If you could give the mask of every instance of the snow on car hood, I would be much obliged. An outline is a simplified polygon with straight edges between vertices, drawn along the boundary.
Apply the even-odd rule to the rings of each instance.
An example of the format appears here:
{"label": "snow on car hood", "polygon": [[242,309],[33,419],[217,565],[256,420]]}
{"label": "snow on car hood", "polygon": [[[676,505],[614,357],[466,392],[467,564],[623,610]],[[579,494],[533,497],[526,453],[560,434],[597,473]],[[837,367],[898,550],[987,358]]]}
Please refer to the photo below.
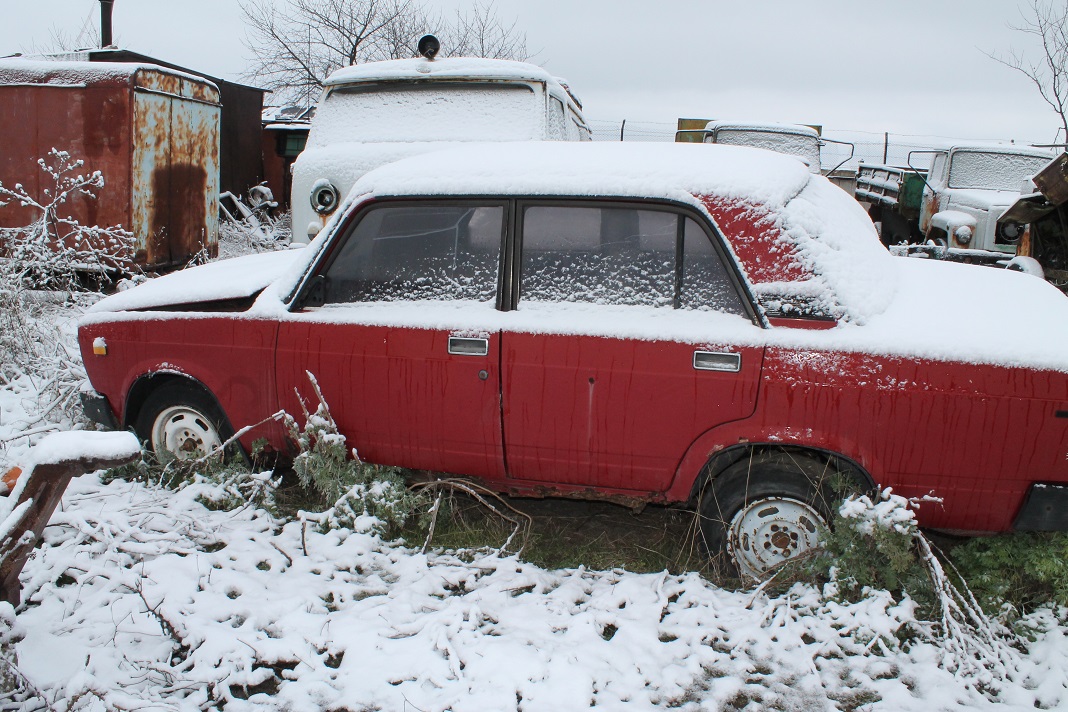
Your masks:
{"label": "snow on car hood", "polygon": [[135,311],[169,306],[210,302],[251,297],[282,275],[298,259],[303,250],[296,249],[250,255],[216,262],[175,272],[148,281],[132,289],[112,295],[90,307],[89,312]]}

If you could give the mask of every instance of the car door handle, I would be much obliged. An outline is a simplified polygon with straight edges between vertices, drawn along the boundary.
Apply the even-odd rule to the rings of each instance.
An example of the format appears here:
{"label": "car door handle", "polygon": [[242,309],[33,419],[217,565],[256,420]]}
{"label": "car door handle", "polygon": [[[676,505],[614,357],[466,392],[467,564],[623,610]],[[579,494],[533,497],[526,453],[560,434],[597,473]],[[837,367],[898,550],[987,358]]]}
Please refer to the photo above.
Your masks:
{"label": "car door handle", "polygon": [[458,337],[450,336],[448,343],[448,354],[458,355],[484,356],[488,354],[488,339],[484,338],[478,338]]}
{"label": "car door handle", "polygon": [[697,370],[703,370],[725,372],[739,372],[741,367],[741,355],[737,353],[700,351],[695,351],[693,357],[693,368]]}

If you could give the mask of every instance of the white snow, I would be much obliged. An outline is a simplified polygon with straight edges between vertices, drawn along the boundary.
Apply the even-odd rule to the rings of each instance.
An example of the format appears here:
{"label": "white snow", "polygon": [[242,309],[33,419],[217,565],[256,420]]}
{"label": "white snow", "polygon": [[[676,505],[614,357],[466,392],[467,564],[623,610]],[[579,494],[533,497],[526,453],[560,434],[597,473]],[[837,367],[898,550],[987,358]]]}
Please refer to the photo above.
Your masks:
{"label": "white snow", "polygon": [[1003,148],[997,151],[970,149],[956,146],[951,154],[949,176],[949,187],[953,189],[983,189],[1019,192],[1022,184],[1049,164],[1052,153],[1045,151],[1022,151],[1018,153],[1009,152]]}
{"label": "white snow", "polygon": [[309,148],[341,149],[344,143],[371,144],[381,142],[475,141],[508,141],[537,139],[543,131],[544,95],[524,85],[487,83],[483,85],[441,86],[432,89],[424,86],[354,93],[335,91],[320,103],[308,140]]}
{"label": "white snow", "polygon": [[88,312],[104,312],[128,310],[140,310],[176,304],[188,304],[245,297],[255,294],[280,276],[294,261],[298,261],[303,250],[282,250],[260,253],[216,262],[175,272],[143,283],[131,289],[114,294],[92,306]]}
{"label": "white snow", "polygon": [[[917,620],[912,601],[869,590],[857,604],[835,601],[834,589],[797,585],[781,596],[722,590],[696,574],[636,574],[623,571],[547,570],[491,550],[424,553],[365,533],[300,527],[251,506],[232,511],[209,511],[200,502],[220,491],[203,480],[175,491],[89,475],[74,480],[22,575],[24,606],[0,605],[0,641],[14,646],[20,671],[53,709],[292,710],[357,709],[463,711],[677,708],[683,710],[749,709],[829,710],[847,708],[894,712],[960,709],[1034,710],[1068,707],[1068,611],[1043,608],[1021,621],[1030,634],[1008,661],[1004,678],[982,673],[982,660],[965,666],[933,636],[931,624]],[[475,310],[534,329],[552,329],[557,315],[538,304],[504,316],[483,305],[392,305],[396,319],[467,323]],[[0,387],[0,439],[10,463],[29,461],[26,403],[35,397],[35,383],[24,377]],[[922,283],[946,281],[946,290],[972,283],[967,274],[999,275],[988,287],[1013,278],[1037,291],[1039,279],[973,267],[904,260],[899,291],[923,303]],[[899,300],[870,324],[823,332],[763,331],[736,318],[702,312],[709,333],[761,334],[837,340],[894,316]],[[90,435],[105,453],[129,452],[128,434],[72,433],[44,441],[35,452],[85,452]],[[634,331],[693,329],[679,315],[646,308]],[[618,331],[623,316],[608,318],[611,308],[573,305],[575,317]],[[1024,291],[1044,305],[1045,292]],[[890,325],[884,331],[900,336],[904,329]]]}
{"label": "white snow", "polygon": [[83,52],[49,58],[38,56],[27,58],[0,58],[0,84],[45,84],[63,86],[83,86],[109,82],[130,83],[139,72],[147,70],[178,76],[198,84],[206,84],[217,90],[216,85],[201,77],[152,64],[116,62],[90,62]]}
{"label": "white snow", "polygon": [[[834,709],[850,701],[866,710],[923,711],[954,708],[1020,710],[1068,705],[1063,614],[1044,609],[1026,620],[1035,632],[1004,681],[990,680],[979,693],[979,680],[952,671],[955,662],[915,618],[913,604],[872,590],[858,604],[837,603],[818,589],[798,584],[780,597],[718,589],[697,575],[644,574],[580,569],[549,571],[492,551],[424,554],[356,532],[302,530],[299,522],[283,523],[252,507],[233,512],[206,511],[196,500],[211,488],[199,483],[177,493],[119,481],[104,485],[90,475],[76,480],[45,533],[46,542],[22,574],[29,605],[16,618],[26,637],[17,645],[20,669],[54,702],[97,696],[104,708],[318,710],[334,708],[395,710],[646,709],[660,706],[693,711],[751,704],[750,709]],[[249,695],[244,688],[271,679],[274,693]]]}
{"label": "white snow", "polygon": [[424,58],[416,58],[358,64],[342,68],[331,74],[324,83],[326,87],[352,83],[410,79],[466,79],[530,81],[556,84],[556,80],[550,73],[535,65],[518,61],[475,58],[444,58],[431,61]]}
{"label": "white snow", "polygon": [[49,434],[36,443],[28,455],[27,462],[31,466],[51,464],[82,459],[91,460],[132,458],[140,454],[141,450],[139,441],[132,433],[124,431],[105,432],[69,431]]}

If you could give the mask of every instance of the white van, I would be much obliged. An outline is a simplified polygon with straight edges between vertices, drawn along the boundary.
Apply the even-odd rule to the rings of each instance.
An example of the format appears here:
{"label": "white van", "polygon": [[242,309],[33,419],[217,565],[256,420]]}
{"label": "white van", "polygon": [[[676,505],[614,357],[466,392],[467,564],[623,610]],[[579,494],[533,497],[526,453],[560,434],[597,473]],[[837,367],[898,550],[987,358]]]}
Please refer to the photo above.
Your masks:
{"label": "white van", "polygon": [[294,164],[292,201],[294,241],[305,241],[315,236],[359,177],[382,164],[458,142],[553,140],[586,141],[591,137],[578,100],[563,81],[534,65],[522,62],[473,58],[421,58],[359,64],[336,71],[328,78],[310,130],[307,147]]}

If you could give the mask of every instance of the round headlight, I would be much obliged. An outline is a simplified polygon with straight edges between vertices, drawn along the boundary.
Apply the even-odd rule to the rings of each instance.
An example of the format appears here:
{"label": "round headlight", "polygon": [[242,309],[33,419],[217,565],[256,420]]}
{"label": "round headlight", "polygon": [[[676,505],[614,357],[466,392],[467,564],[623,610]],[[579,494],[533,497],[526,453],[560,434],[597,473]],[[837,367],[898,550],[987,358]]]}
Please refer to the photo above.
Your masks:
{"label": "round headlight", "polygon": [[1017,242],[1022,236],[1024,232],[1025,226],[1019,223],[1011,221],[998,224],[997,229],[998,237],[1006,243],[1013,244]]}
{"label": "round headlight", "polygon": [[963,245],[969,244],[973,235],[973,229],[969,226],[959,226],[954,232],[954,236],[957,243]]}
{"label": "round headlight", "polygon": [[311,205],[316,212],[323,215],[331,213],[337,208],[339,201],[339,193],[337,188],[327,180],[319,180],[312,188],[310,195],[310,201]]}

